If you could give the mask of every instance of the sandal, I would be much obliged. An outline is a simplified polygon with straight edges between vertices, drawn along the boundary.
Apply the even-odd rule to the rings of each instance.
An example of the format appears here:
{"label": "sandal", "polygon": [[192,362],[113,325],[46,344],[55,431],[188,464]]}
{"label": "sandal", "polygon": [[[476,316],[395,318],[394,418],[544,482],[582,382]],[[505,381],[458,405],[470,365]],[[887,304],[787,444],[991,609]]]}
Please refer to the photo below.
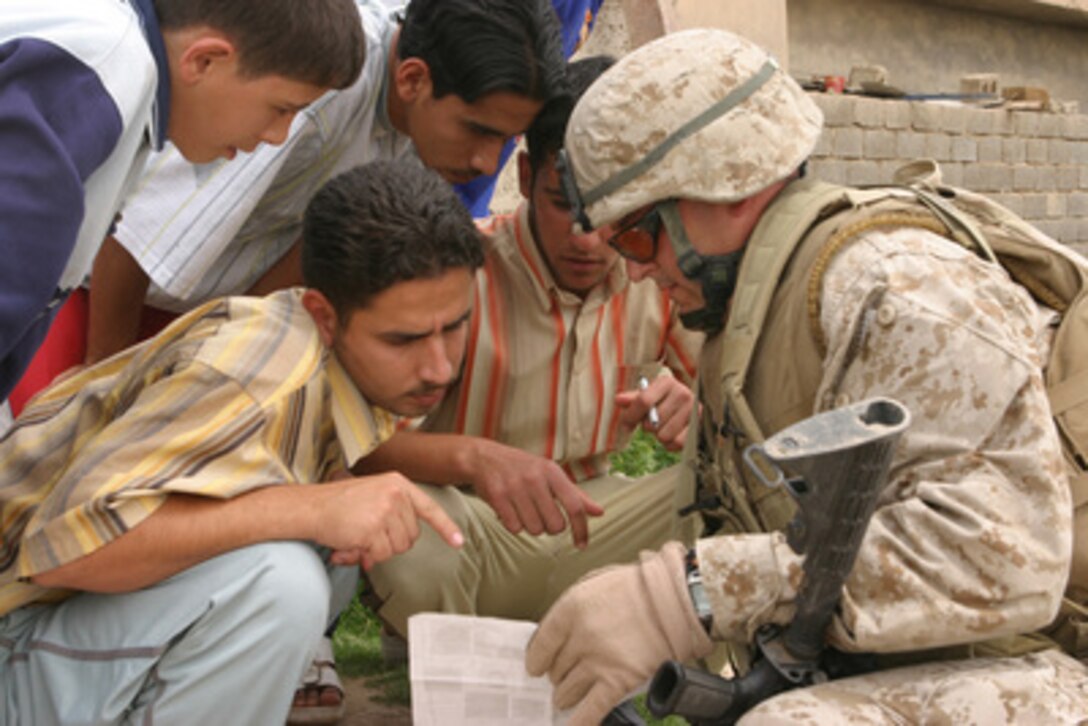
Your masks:
{"label": "sandal", "polygon": [[[344,689],[336,671],[330,639],[323,636],[317,648],[310,665],[300,681],[287,721],[288,726],[312,726],[316,724],[336,724],[344,716],[346,707]],[[338,698],[335,703],[324,703],[322,698],[334,692]],[[303,696],[303,702],[298,704],[299,696]]]}

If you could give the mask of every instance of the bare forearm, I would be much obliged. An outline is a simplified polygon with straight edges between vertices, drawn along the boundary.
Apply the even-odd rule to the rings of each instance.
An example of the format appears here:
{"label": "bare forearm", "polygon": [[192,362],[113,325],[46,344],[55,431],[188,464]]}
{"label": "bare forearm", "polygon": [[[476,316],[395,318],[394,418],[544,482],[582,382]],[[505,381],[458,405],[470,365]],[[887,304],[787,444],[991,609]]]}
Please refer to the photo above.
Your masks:
{"label": "bare forearm", "polygon": [[95,260],[92,272],[89,299],[88,341],[85,362],[89,365],[104,359],[135,343],[137,338],[142,309],[149,285],[149,277],[132,257],[113,236],[106,238]]}
{"label": "bare forearm", "polygon": [[470,484],[475,494],[488,504],[511,533],[526,531],[534,535],[544,533],[557,534],[565,529],[569,520],[575,545],[581,547],[588,543],[588,517],[602,515],[603,509],[569,479],[557,462],[483,437],[403,431],[397,434],[361,462],[372,472],[392,469],[416,481],[442,485]]}
{"label": "bare forearm", "polygon": [[372,453],[359,462],[356,473],[371,474],[386,471],[397,471],[414,481],[442,485],[457,485],[472,482],[471,462],[479,457],[473,452],[486,440],[459,434],[443,434],[413,431],[400,431]]}
{"label": "bare forearm", "polygon": [[101,592],[124,592],[147,586],[223,553],[259,542],[281,539],[309,540],[314,536],[313,501],[319,487],[303,486],[274,486],[254,491],[229,500],[173,495],[146,520],[125,534],[86,556],[34,577],[34,582],[42,586]]}

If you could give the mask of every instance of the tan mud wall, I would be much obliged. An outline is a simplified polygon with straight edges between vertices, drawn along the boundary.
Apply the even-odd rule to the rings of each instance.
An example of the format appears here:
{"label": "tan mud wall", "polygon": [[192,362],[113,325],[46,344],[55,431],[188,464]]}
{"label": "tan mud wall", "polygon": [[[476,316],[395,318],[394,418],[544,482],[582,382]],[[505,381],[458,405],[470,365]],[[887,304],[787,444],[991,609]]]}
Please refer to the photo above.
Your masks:
{"label": "tan mud wall", "polygon": [[941,162],[945,182],[987,194],[1038,226],[1042,231],[1084,253],[1088,253],[1088,115],[1065,115],[1025,111],[983,110],[926,103],[826,94],[811,94],[825,114],[825,130],[810,165],[817,177],[837,183],[865,185],[890,182],[895,169],[907,162],[927,156]]}
{"label": "tan mud wall", "polygon": [[[1062,242],[1088,254],[1088,115],[976,109],[930,103],[825,94],[812,94],[825,115],[825,131],[811,162],[813,173],[830,181],[849,184],[887,183],[898,166],[925,156],[941,162],[945,180],[992,196]],[[886,0],[788,0],[791,72],[804,76],[803,66],[824,69],[824,57],[848,74],[851,62],[887,64],[893,82],[906,81],[909,88],[937,85],[943,90],[957,90],[960,74],[987,70],[986,59],[1001,56],[1001,83],[1009,85],[1068,74],[1076,77],[1075,92],[1088,95],[1088,28],[1071,22],[1062,27],[947,6],[952,0],[901,2]],[[607,0],[584,52],[623,55],[630,45],[618,0]],[[512,163],[504,171],[492,206],[495,211],[509,211],[519,202]],[[910,64],[917,76],[901,76],[893,59],[900,55],[913,58]],[[1088,100],[1080,101],[1080,111],[1088,113]],[[1033,72],[1020,74],[1019,67],[1030,67]],[[1068,3],[1073,9],[1084,0]],[[981,5],[995,0],[974,0]],[[1067,99],[1077,94],[1063,91]]]}
{"label": "tan mud wall", "polygon": [[[831,74],[848,75],[853,65],[878,64],[887,68],[891,84],[911,93],[957,92],[962,75],[987,72],[997,72],[1002,86],[1044,86],[1055,98],[1078,101],[1082,112],[1088,111],[1088,15],[1070,9],[1064,22],[1050,22],[1045,12],[1036,20],[915,0],[788,0],[787,13],[791,73],[799,77]],[[1034,3],[1016,0],[1024,12],[1039,11]]]}

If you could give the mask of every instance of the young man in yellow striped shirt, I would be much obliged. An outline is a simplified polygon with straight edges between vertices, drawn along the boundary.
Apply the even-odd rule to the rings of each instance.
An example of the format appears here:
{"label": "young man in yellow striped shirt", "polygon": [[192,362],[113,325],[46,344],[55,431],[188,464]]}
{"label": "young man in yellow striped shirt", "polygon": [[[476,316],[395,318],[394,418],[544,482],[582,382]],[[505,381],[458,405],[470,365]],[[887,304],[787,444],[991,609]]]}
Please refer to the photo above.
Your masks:
{"label": "young man in yellow striped shirt", "polygon": [[473,277],[483,258],[472,221],[452,190],[435,173],[406,162],[383,162],[357,168],[333,180],[311,201],[304,224],[303,270],[307,285],[261,298],[224,298],[187,313],[155,338],[57,384],[34,399],[0,444],[0,691],[3,695],[0,723],[111,723],[115,722],[212,723],[284,723],[296,684],[328,619],[352,595],[359,571],[410,547],[426,521],[447,545],[460,546],[463,535],[438,506],[398,473],[354,478],[346,473],[394,431],[396,415],[421,416],[440,399],[461,366],[473,293]]}
{"label": "young man in yellow striped shirt", "polygon": [[[527,132],[528,152],[519,155],[520,187],[526,199],[515,214],[493,220],[485,230],[486,262],[477,276],[476,310],[470,324],[468,348],[462,379],[420,432],[401,432],[362,463],[367,469],[396,468],[416,480],[437,484],[425,487],[466,533],[466,548],[452,553],[425,532],[414,551],[369,571],[374,607],[387,623],[404,635],[408,616],[422,610],[536,619],[565,587],[593,567],[635,558],[640,549],[661,547],[678,525],[677,502],[690,494],[681,466],[635,480],[609,474],[609,454],[623,448],[632,428],[640,423],[671,449],[681,447],[693,398],[689,388],[702,336],[684,330],[668,297],[652,285],[631,283],[604,233],[573,235],[570,214],[558,184],[555,162],[573,97],[546,107]],[[575,99],[609,63],[608,59],[592,58],[570,64],[568,74]],[[656,428],[646,419],[652,405],[659,417]],[[646,390],[637,390],[640,377],[646,378]]]}

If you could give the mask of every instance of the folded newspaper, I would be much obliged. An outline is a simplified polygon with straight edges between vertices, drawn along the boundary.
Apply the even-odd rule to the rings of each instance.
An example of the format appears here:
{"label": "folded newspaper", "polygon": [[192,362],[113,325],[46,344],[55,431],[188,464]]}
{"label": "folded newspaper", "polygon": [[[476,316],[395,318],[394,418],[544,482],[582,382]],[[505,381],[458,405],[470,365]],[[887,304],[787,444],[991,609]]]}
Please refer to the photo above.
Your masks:
{"label": "folded newspaper", "polygon": [[423,612],[409,618],[409,664],[412,695],[413,726],[477,726],[517,724],[521,726],[549,726],[566,724],[570,712],[556,710],[552,705],[552,686],[546,677],[530,677],[524,667],[525,648],[536,626],[533,622]]}

